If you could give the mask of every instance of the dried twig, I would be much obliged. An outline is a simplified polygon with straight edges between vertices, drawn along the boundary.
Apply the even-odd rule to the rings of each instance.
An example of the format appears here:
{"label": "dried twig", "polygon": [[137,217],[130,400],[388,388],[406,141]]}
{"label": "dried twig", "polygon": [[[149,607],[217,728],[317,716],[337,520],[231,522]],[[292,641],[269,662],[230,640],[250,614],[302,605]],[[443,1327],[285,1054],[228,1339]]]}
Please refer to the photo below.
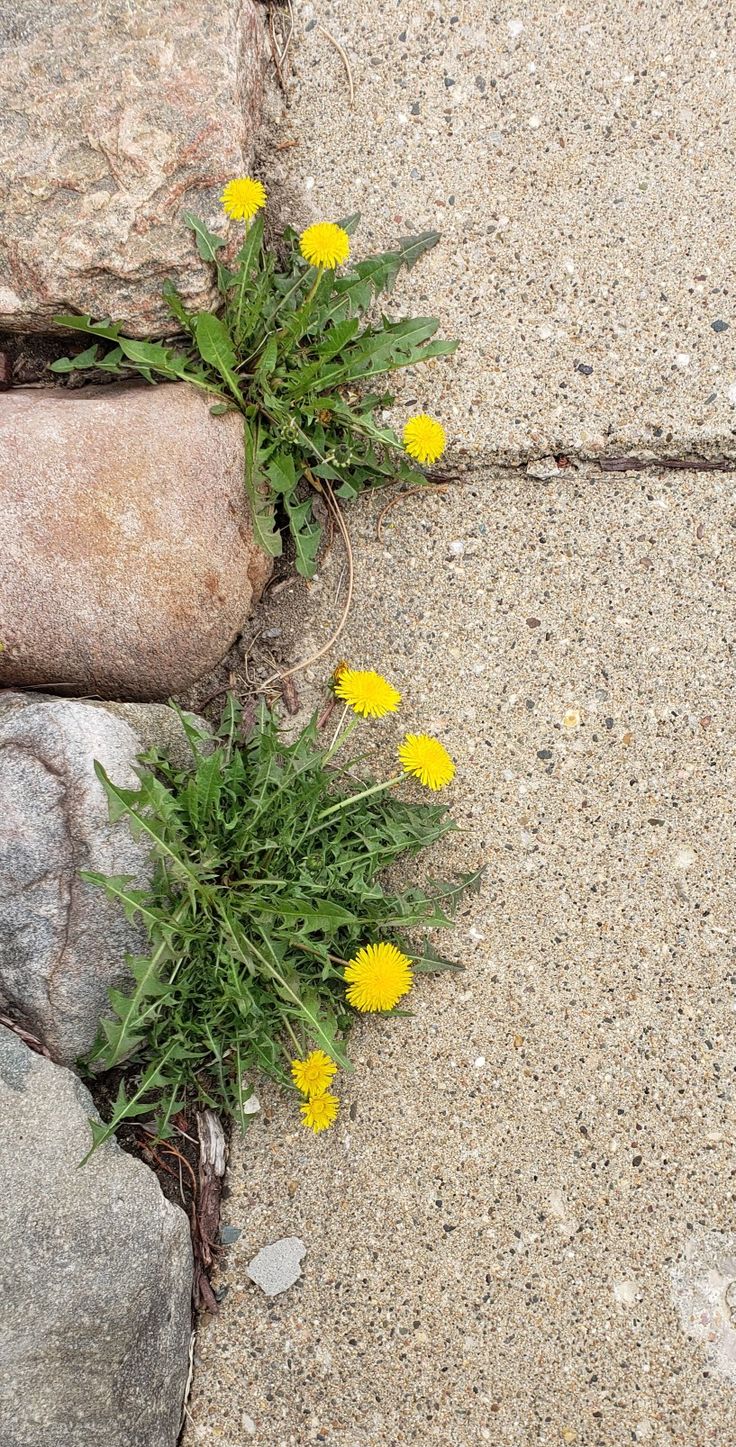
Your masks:
{"label": "dried twig", "polygon": [[268,27],[272,58],[281,90],[286,96],[288,84],[288,78],[285,67],[294,32],[294,15],[291,0],[287,0],[287,6],[289,18],[289,26],[286,38],[279,50],[274,22],[274,9],[273,0],[269,0],[268,11]]}
{"label": "dried twig", "polygon": [[50,1060],[53,1058],[45,1045],[34,1036],[6,1015],[0,1013],[0,1025],[4,1026],[14,1033],[32,1050]]}
{"label": "dried twig", "polygon": [[291,677],[286,677],[282,680],[281,691],[288,714],[292,716],[299,712],[300,704],[299,695],[293,680]]}
{"label": "dried twig", "polygon": [[223,1128],[215,1112],[209,1108],[197,1113],[197,1124],[200,1146],[196,1210],[192,1233],[195,1262],[194,1285],[195,1305],[203,1306],[215,1314],[218,1309],[218,1304],[209,1281],[209,1271],[215,1259],[220,1218],[220,1202],[227,1157],[227,1148]]}
{"label": "dried twig", "polygon": [[329,699],[322,713],[319,717],[317,723],[317,729],[320,730],[326,726],[333,714],[337,705],[337,700],[333,693]]}
{"label": "dried twig", "polygon": [[183,1428],[185,1419],[191,1420],[191,1415],[188,1408],[192,1385],[194,1372],[194,1353],[197,1335],[196,1331],[192,1331],[190,1336],[189,1353],[189,1360],[187,1380],[185,1386],[179,1429]]}
{"label": "dried twig", "polygon": [[349,103],[351,108],[354,108],[355,92],[352,71],[347,53],[339,41],[327,30],[321,25],[317,25],[316,29],[327,38],[339,54],[343,62],[347,77],[349,88]]}

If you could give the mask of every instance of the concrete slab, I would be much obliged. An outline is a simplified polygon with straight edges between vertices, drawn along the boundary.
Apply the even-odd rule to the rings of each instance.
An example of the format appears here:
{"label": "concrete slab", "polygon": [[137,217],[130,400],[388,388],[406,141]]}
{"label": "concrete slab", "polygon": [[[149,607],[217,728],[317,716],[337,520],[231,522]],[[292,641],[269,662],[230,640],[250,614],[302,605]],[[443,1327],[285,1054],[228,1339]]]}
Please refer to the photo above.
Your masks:
{"label": "concrete slab", "polygon": [[[264,165],[275,191],[291,191],[290,212],[300,220],[364,212],[356,244],[366,252],[415,230],[439,228],[443,242],[397,289],[399,307],[441,316],[444,333],[463,339],[457,357],[403,379],[402,401],[437,411],[449,429],[453,454],[484,463],[512,462],[565,452],[590,457],[648,449],[660,456],[681,452],[734,455],[736,417],[735,237],[731,200],[736,144],[734,20],[728,9],[696,0],[658,0],[658,4],[522,5],[515,0],[312,0],[296,4],[291,101],[275,139],[297,138],[296,148],[272,153]],[[345,65],[324,30],[344,47],[354,76],[355,106],[350,110]]]}
{"label": "concrete slab", "polygon": [[[232,1149],[225,1223],[243,1231],[224,1259],[222,1314],[200,1327],[187,1447],[300,1447],[319,1442],[334,1447],[523,1447],[728,1444],[736,1439],[733,1058],[734,782],[733,559],[736,477],[683,474],[608,478],[571,471],[547,483],[503,472],[402,502],[375,529],[384,494],[349,509],[357,563],[357,601],[339,651],[357,665],[381,668],[405,693],[401,724],[439,733],[458,762],[451,803],[464,831],[431,862],[437,867],[488,863],[483,894],[467,903],[451,944],[467,966],[463,976],[423,977],[413,993],[413,1019],[367,1022],[353,1036],[354,1078],[337,1082],[343,1105],[336,1128],[313,1139],[296,1122],[295,1103],[261,1091],[263,1115]],[[336,545],[311,590],[297,579],[271,602],[268,618],[296,655],[329,636],[343,564]],[[297,1234],[307,1247],[303,1278],[285,1297],[268,1303],[247,1278],[247,1264],[263,1241]],[[389,768],[399,721],[386,719],[370,735]],[[319,675],[299,685],[310,705]]]}

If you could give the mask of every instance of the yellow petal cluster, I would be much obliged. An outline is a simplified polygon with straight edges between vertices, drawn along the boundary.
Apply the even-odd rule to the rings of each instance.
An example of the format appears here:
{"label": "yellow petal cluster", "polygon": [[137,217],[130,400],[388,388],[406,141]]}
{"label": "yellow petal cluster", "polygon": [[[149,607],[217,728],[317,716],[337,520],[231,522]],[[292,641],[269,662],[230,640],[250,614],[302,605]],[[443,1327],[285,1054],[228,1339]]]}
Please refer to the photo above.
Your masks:
{"label": "yellow petal cluster", "polygon": [[367,717],[379,718],[397,709],[402,695],[381,675],[373,671],[356,670],[345,667],[341,671],[334,690],[336,697],[348,703],[355,713]]}
{"label": "yellow petal cluster", "polygon": [[444,745],[437,739],[425,734],[407,734],[398,750],[399,758],[405,773],[417,778],[424,786],[434,790],[439,790],[447,786],[452,780],[455,774],[455,765]]}
{"label": "yellow petal cluster", "polygon": [[324,269],[333,269],[347,261],[350,253],[350,242],[348,234],[342,227],[330,222],[320,222],[314,224],[301,233],[299,240],[300,251],[303,257],[310,265]]}
{"label": "yellow petal cluster", "polygon": [[346,994],[348,1002],[361,1012],[374,1012],[391,1010],[403,996],[410,991],[413,979],[410,960],[392,943],[380,942],[362,947],[345,969],[344,976],[349,986]]}
{"label": "yellow petal cluster", "polygon": [[337,1071],[337,1065],[323,1050],[312,1050],[304,1060],[294,1059],[291,1063],[291,1075],[298,1089],[304,1094],[310,1097],[320,1095],[327,1091]]}
{"label": "yellow petal cluster", "polygon": [[300,1111],[304,1125],[316,1134],[326,1129],[335,1121],[339,1108],[339,1102],[337,1097],[327,1092],[317,1096],[312,1097],[300,1105]]}
{"label": "yellow petal cluster", "polygon": [[261,182],[250,177],[242,177],[231,180],[225,187],[221,195],[220,200],[224,210],[231,219],[249,221],[266,205],[266,191]]}
{"label": "yellow petal cluster", "polygon": [[446,448],[446,438],[445,431],[441,423],[425,413],[414,416],[408,420],[403,429],[403,441],[407,454],[423,465],[430,465],[437,461]]}

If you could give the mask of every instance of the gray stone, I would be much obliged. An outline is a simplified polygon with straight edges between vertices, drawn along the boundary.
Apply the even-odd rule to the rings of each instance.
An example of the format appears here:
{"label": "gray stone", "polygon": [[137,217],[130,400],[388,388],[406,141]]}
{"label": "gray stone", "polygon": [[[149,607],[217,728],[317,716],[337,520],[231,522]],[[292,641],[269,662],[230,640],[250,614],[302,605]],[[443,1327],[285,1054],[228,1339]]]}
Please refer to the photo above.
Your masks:
{"label": "gray stone", "polygon": [[20,389],[0,394],[0,494],[5,540],[0,561],[0,685],[58,689],[101,697],[160,700],[182,691],[217,664],[235,640],[269,576],[271,562],[255,544],[245,490],[242,419],[234,415],[212,418],[207,400],[186,385],[125,384],[77,391]]}
{"label": "gray stone", "polygon": [[[87,700],[92,706],[105,709],[109,713],[129,724],[138,737],[142,751],[156,750],[166,756],[176,767],[185,768],[192,763],[192,750],[176,712],[166,704]],[[199,746],[203,752],[210,753],[215,742],[208,722],[196,714],[184,711],[188,722],[199,732],[207,736]]]}
{"label": "gray stone", "polygon": [[261,105],[262,78],[267,54],[261,8],[254,0],[224,0],[216,6],[197,0],[57,0],[6,0],[0,13],[0,56],[3,62],[3,126],[0,135],[0,195],[4,221],[0,249],[0,326],[20,331],[48,330],[54,313],[72,310],[122,320],[135,336],[177,330],[161,299],[162,282],[170,276],[194,309],[210,306],[214,300],[210,274],[181,218],[191,210],[213,227],[226,225],[218,198],[226,180],[249,172]]}
{"label": "gray stone", "polygon": [[79,1163],[91,1144],[88,1116],[96,1116],[90,1095],[74,1074],[31,1052],[13,1033],[0,1028],[0,1338],[3,1347],[0,1377],[0,1439],[3,1447],[175,1447],[188,1371],[192,1262],[189,1226],[185,1212],[165,1199],[152,1172],[109,1140],[81,1169]]}
{"label": "gray stone", "polygon": [[146,844],[134,840],[125,821],[110,825],[106,797],[93,769],[97,758],[116,783],[131,788],[138,784],[132,765],[143,748],[157,741],[165,747],[176,717],[169,709],[163,734],[157,709],[158,729],[139,721],[137,730],[102,707],[79,701],[0,692],[0,792],[4,803],[0,823],[0,1007],[42,1040],[56,1060],[69,1065],[91,1047],[108,1000],[108,989],[126,982],[125,954],[145,948],[145,936],[99,888],[81,880],[80,869],[131,875],[138,887],[146,884],[150,869]]}
{"label": "gray stone", "polygon": [[295,1284],[302,1274],[300,1264],[306,1253],[306,1248],[300,1238],[291,1236],[281,1239],[262,1248],[247,1266],[247,1273],[251,1280],[262,1289],[267,1296],[273,1296],[283,1292]]}

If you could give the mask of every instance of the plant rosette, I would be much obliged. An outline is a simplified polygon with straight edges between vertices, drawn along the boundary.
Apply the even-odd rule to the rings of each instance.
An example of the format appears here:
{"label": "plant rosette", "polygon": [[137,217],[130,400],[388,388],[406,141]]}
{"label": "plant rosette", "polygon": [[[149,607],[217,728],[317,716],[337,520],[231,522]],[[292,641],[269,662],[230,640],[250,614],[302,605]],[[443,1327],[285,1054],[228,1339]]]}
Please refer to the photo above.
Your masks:
{"label": "plant rosette", "polygon": [[380,415],[396,400],[381,380],[395,371],[453,353],[458,342],[437,339],[438,321],[432,317],[366,320],[378,296],[390,292],[401,269],[410,269],[440,238],[434,230],[400,240],[394,249],[356,261],[351,260],[352,236],[360,218],[357,213],[339,222],[317,222],[299,234],[287,227],[278,250],[264,244],[265,189],[259,180],[245,176],[228,182],[221,197],[226,216],[244,227],[243,239],[233,258],[225,238],[212,232],[192,213],[183,218],[194,234],[199,256],[212,267],[218,295],[217,312],[190,312],[170,280],[162,292],[181,335],[171,342],[127,338],[120,323],[67,314],[54,317],[56,324],[92,338],[88,348],[50,364],[56,374],[88,370],[123,377],[136,374],[150,381],[185,381],[211,399],[213,415],[238,412],[243,418],[245,453],[244,481],[252,512],[256,542],[271,557],[282,552],[282,522],[293,540],[296,568],[306,579],[314,575],[322,530],[313,508],[314,493],[323,491],[351,501],[366,487],[396,481],[417,485],[427,481],[423,468],[436,462],[445,450],[445,429],[424,412],[406,422],[402,440]]}
{"label": "plant rosette", "polygon": [[109,1122],[91,1122],[94,1149],[128,1119],[151,1117],[160,1138],[171,1134],[174,1116],[193,1098],[246,1124],[253,1080],[262,1071],[299,1097],[301,1122],[316,1134],[330,1127],[340,1111],[334,1077],[352,1068],[345,1048],[350,1025],[357,1014],[392,1015],[408,999],[417,973],[462,968],[438,953],[426,932],[448,927],[462,894],[478,885],[482,871],[396,890],[387,886],[386,871],[400,859],[411,859],[455,828],[445,803],[415,797],[417,786],[431,793],[448,788],[456,768],[442,742],[427,735],[406,735],[397,749],[401,770],[381,780],[356,779],[354,760],[339,761],[352,734],[396,713],[401,693],[377,672],[340,667],[332,688],[345,702],[345,712],[329,745],[320,738],[317,713],[295,738],[287,739],[264,703],[249,738],[241,742],[242,710],[229,695],[215,746],[177,709],[192,750],[191,766],[182,768],[155,752],[140,756],[138,789],[114,785],[98,762],[94,767],[108,797],[111,820],[126,819],[135,834],[149,842],[156,868],[149,888],[137,889],[129,877],[84,873],[148,932],[149,950],[128,960],[132,986],[110,993],[110,1014],[104,1017],[88,1065],[96,1071],[126,1067]]}

